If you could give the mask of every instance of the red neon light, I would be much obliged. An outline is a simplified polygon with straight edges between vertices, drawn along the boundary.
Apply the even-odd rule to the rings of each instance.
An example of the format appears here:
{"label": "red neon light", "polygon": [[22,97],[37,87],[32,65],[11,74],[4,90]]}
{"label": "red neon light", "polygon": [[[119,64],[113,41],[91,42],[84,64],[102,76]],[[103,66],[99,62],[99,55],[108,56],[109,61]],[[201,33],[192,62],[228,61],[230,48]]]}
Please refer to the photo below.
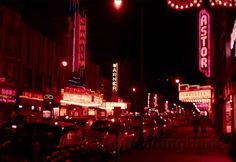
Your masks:
{"label": "red neon light", "polygon": [[74,15],[74,27],[73,31],[74,29],[73,44],[73,50],[72,71],[74,72],[78,72],[79,68],[79,64],[78,66],[79,62],[79,25],[80,17],[79,12],[75,12]]}
{"label": "red neon light", "polygon": [[80,16],[79,34],[79,66],[81,69],[85,68],[85,55],[86,51],[85,53],[86,49],[86,16]]}
{"label": "red neon light", "polygon": [[196,7],[200,7],[202,4],[202,0],[167,0],[167,4],[171,7],[177,10],[190,9],[188,8]]}
{"label": "red neon light", "polygon": [[16,90],[9,89],[3,88],[1,88],[0,91],[0,95],[9,96],[16,96]]}
{"label": "red neon light", "polygon": [[236,1],[234,0],[209,0],[209,2],[211,5],[212,6],[220,6],[228,8],[230,8],[234,6],[236,6]]}
{"label": "red neon light", "polygon": [[200,11],[199,16],[199,69],[206,77],[210,77],[211,73],[210,68],[210,16],[208,12],[204,9]]}

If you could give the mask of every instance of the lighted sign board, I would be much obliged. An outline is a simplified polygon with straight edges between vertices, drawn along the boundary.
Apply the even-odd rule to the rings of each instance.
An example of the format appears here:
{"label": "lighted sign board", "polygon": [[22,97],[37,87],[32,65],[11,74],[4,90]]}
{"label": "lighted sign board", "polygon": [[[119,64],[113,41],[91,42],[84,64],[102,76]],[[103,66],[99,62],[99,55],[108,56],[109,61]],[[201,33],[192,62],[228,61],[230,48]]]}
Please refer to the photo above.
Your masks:
{"label": "lighted sign board", "polygon": [[117,92],[118,90],[118,63],[114,63],[113,65],[112,76],[112,90],[113,92]]}
{"label": "lighted sign board", "polygon": [[[70,104],[74,105],[87,106],[87,107],[91,106],[98,107],[96,106],[101,106],[103,101],[102,96],[99,98],[99,96],[94,96],[87,94],[75,94],[67,93],[63,93],[62,96],[62,100],[59,101],[63,104]],[[94,98],[94,100],[91,99]]]}
{"label": "lighted sign board", "polygon": [[0,102],[9,103],[16,103],[16,90],[5,88],[0,88]]}
{"label": "lighted sign board", "polygon": [[180,85],[179,98],[179,100],[185,102],[193,102],[195,103],[200,102],[205,103],[209,103],[211,102],[211,98],[212,88],[209,86],[199,86],[193,85],[195,86],[189,86],[188,84],[184,84],[182,85],[184,86]]}
{"label": "lighted sign board", "polygon": [[210,107],[209,103],[199,102],[200,103],[195,103],[195,106],[201,111],[208,111],[209,107]]}
{"label": "lighted sign board", "polygon": [[82,16],[80,16],[79,33],[79,65],[80,69],[84,69],[85,67],[85,61],[86,45],[86,16],[84,15]]}
{"label": "lighted sign board", "polygon": [[199,13],[199,68],[200,72],[202,72],[206,77],[210,77],[211,73],[210,68],[210,32],[210,16],[208,12],[204,9],[202,9]]}
{"label": "lighted sign board", "polygon": [[128,107],[127,103],[123,102],[105,102],[105,106],[103,106],[107,109],[114,109],[116,107],[120,107],[123,111],[123,109],[127,109],[127,105]]}

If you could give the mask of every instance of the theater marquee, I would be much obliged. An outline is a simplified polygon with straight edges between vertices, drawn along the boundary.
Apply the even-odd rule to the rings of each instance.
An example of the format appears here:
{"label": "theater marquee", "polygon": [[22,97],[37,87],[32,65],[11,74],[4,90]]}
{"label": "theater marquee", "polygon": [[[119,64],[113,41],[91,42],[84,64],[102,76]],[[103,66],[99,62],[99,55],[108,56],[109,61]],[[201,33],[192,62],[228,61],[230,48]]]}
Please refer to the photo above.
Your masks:
{"label": "theater marquee", "polygon": [[199,31],[198,36],[199,34],[199,69],[206,77],[210,77],[211,76],[210,63],[210,27],[210,16],[208,12],[204,9],[200,11],[199,16]]}

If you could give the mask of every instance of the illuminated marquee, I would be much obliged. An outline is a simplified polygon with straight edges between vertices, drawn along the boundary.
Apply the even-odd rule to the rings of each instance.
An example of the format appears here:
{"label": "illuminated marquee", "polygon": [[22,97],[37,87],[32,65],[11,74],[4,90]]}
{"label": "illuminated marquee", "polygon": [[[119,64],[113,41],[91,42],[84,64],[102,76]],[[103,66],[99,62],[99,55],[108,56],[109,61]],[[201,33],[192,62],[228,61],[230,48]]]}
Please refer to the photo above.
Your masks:
{"label": "illuminated marquee", "polygon": [[117,92],[118,90],[118,63],[114,63],[113,65],[112,76],[112,90],[113,92]]}
{"label": "illuminated marquee", "polygon": [[211,101],[212,87],[210,86],[204,86],[194,85],[190,86],[187,84],[182,84],[181,86],[180,84],[179,99],[180,101],[187,102],[200,103],[198,102],[205,103],[210,103]]}
{"label": "illuminated marquee", "polygon": [[202,4],[202,0],[167,0],[168,5],[173,8],[179,10],[188,9],[194,7],[200,7]]}
{"label": "illuminated marquee", "polygon": [[77,94],[63,93],[62,96],[62,100],[60,100],[60,103],[65,104],[69,104],[82,106],[89,107],[89,106],[94,107],[92,106],[96,107],[101,106],[103,101],[102,98],[100,98],[97,96],[95,100],[92,100],[93,96],[86,94]]}
{"label": "illuminated marquee", "polygon": [[199,16],[199,69],[206,77],[210,77],[211,73],[210,68],[210,17],[207,11],[203,9],[203,10],[200,11]]}
{"label": "illuminated marquee", "polygon": [[214,5],[225,7],[232,7],[236,6],[236,0],[209,0],[209,1],[211,5],[212,6],[216,6]]}

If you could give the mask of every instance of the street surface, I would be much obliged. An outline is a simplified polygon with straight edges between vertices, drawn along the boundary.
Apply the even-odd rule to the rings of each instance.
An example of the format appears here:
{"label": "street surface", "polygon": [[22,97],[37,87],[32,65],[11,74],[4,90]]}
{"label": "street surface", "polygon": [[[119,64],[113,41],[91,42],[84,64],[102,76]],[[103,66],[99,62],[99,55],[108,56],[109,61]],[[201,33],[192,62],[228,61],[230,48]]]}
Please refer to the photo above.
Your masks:
{"label": "street surface", "polygon": [[178,127],[180,128],[175,128],[165,136],[153,141],[150,145],[146,145],[143,149],[136,149],[126,153],[113,161],[122,162],[234,162],[229,153],[229,145],[222,142],[220,140],[216,135],[212,128],[207,128],[207,133],[205,137],[202,137],[200,133],[196,139],[193,134],[192,127]]}

